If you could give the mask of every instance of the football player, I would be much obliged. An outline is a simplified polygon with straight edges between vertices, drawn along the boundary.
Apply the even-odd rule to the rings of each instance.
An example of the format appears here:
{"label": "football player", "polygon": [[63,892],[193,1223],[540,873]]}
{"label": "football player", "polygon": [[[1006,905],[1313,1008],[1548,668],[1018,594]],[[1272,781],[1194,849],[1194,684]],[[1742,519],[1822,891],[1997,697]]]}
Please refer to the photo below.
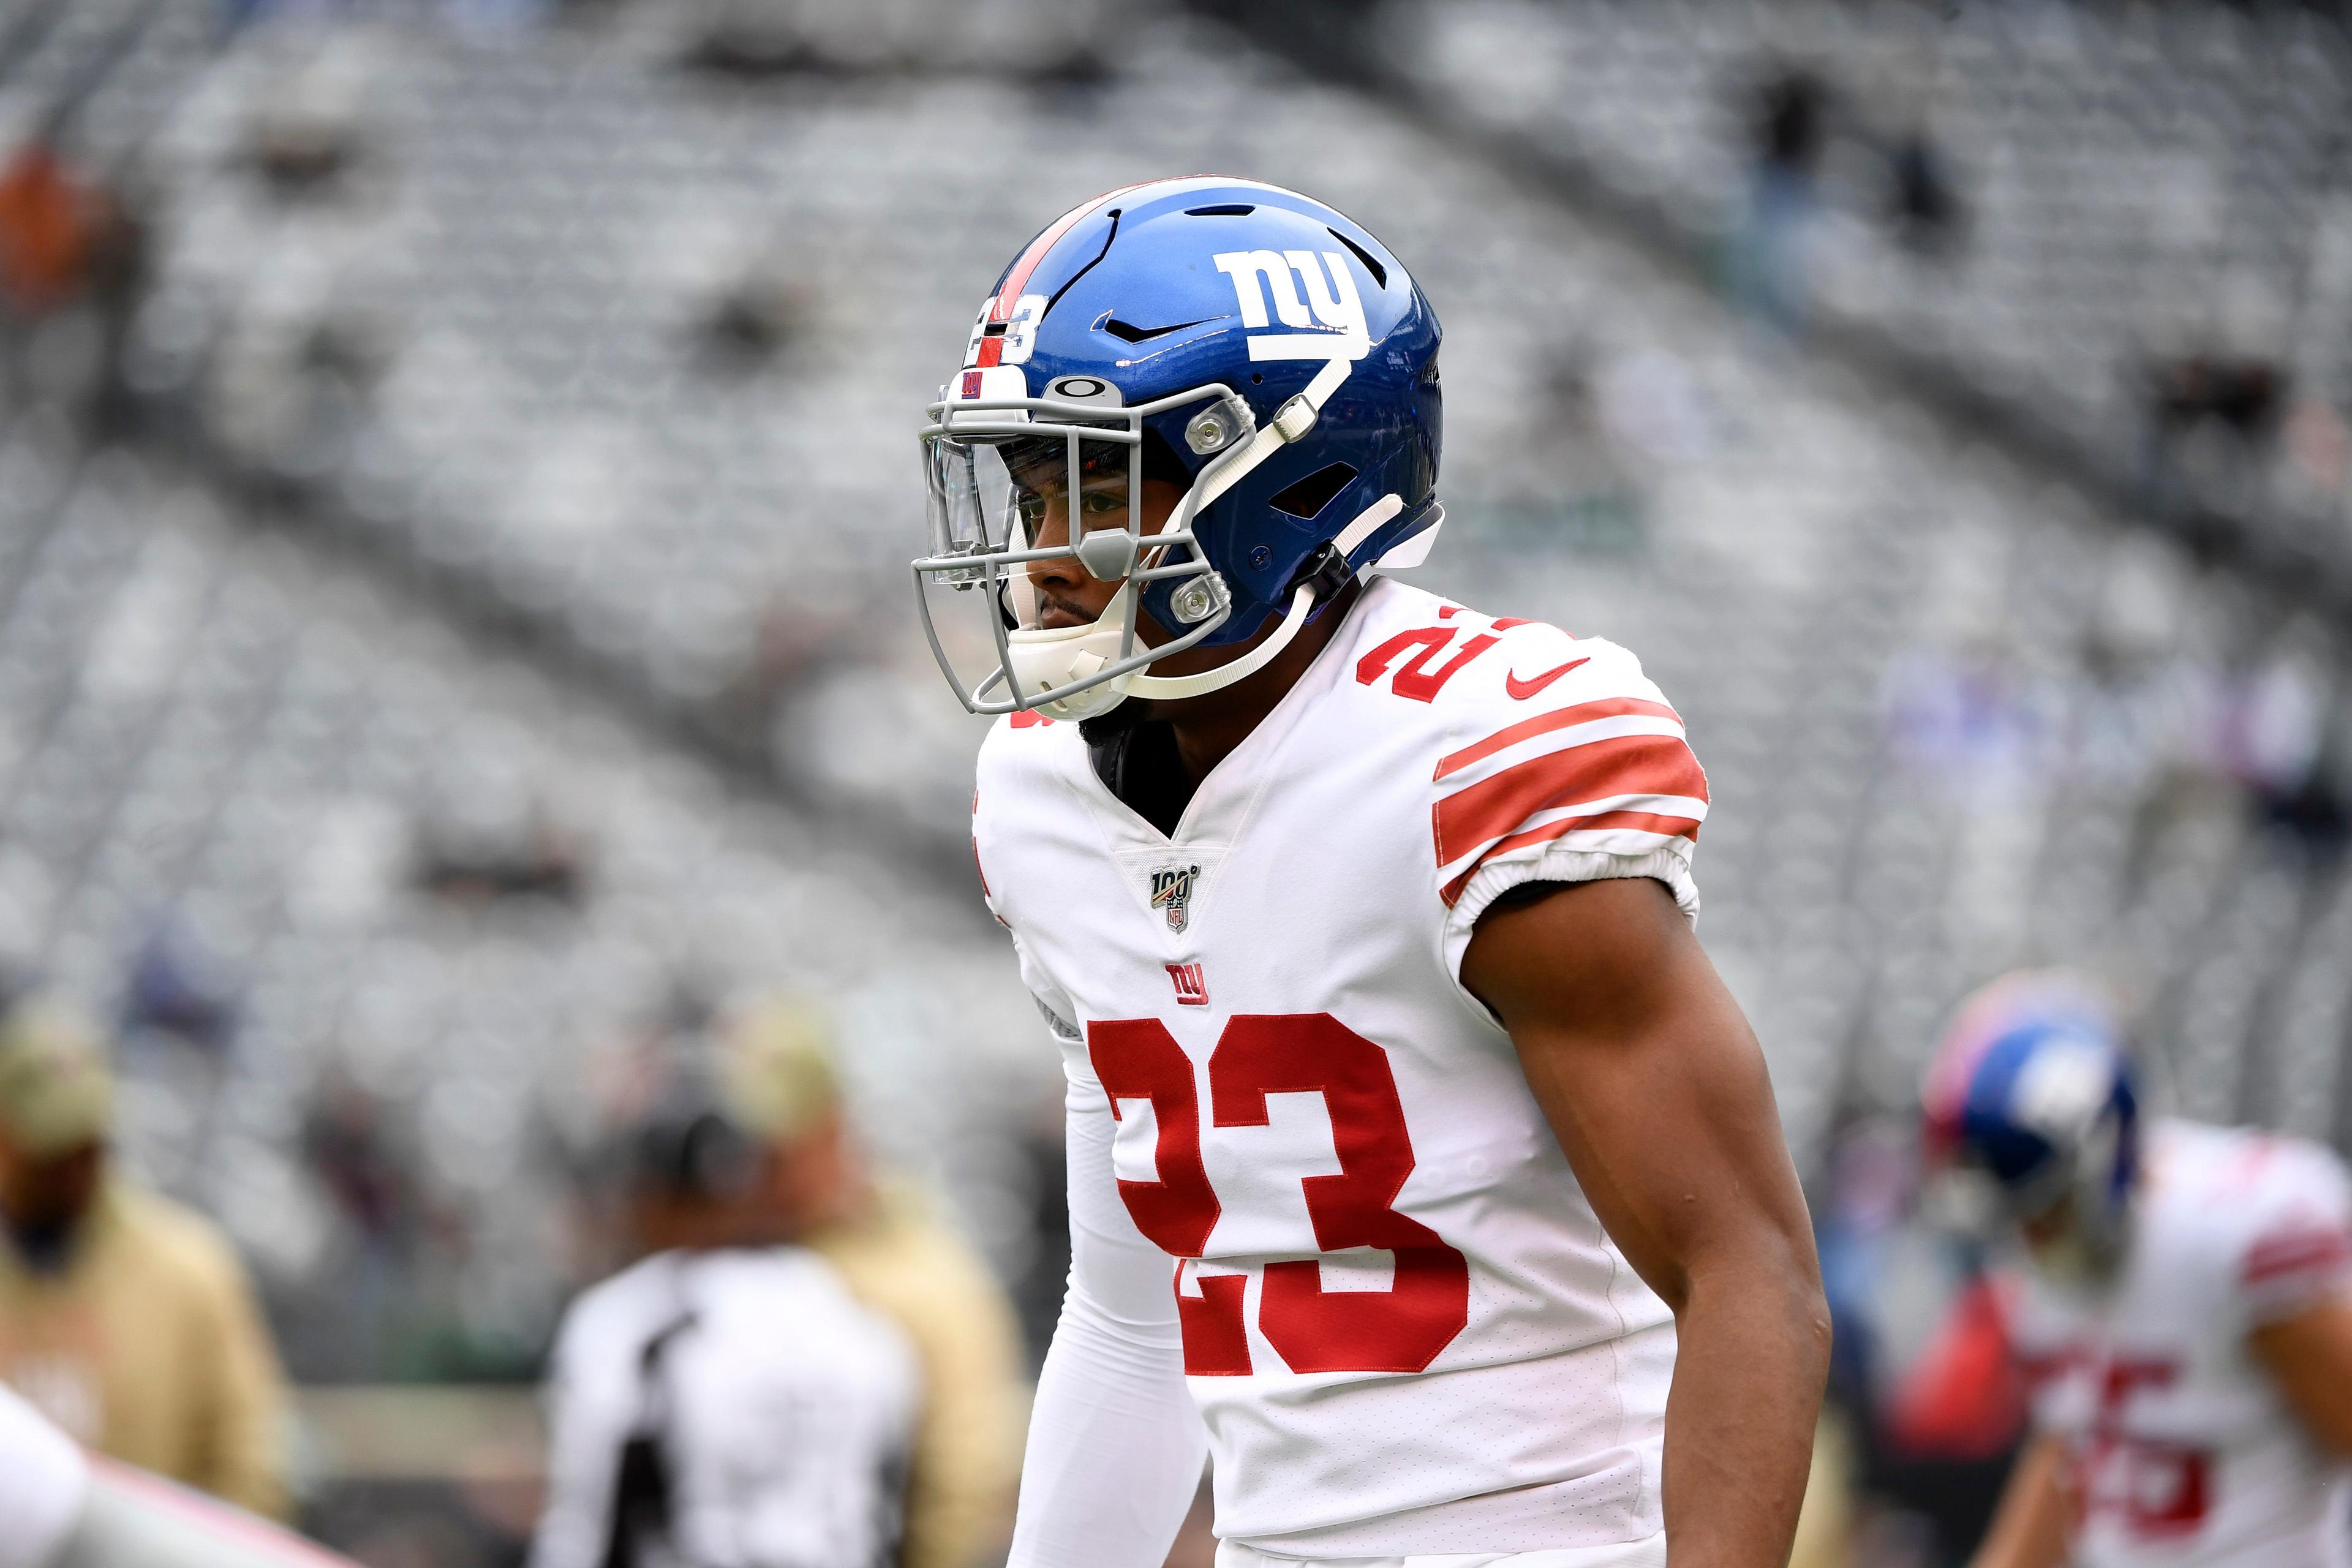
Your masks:
{"label": "football player", "polygon": [[2010,1329],[2029,1384],[2034,1436],[2013,1472],[1976,1568],[2321,1568],[2344,1562],[2343,1500],[2352,1447],[2352,1187],[2335,1155],[2300,1140],[2141,1115],[2132,1068],[2111,1005],[2079,979],[2029,973],[1999,981],[1967,1005],[1938,1051],[1924,1095],[1930,1151],[1975,1180],[2024,1243]]}
{"label": "football player", "polygon": [[1677,715],[1623,648],[1444,600],[1379,574],[1417,562],[1440,526],[1438,322],[1404,266],[1366,229],[1318,201],[1260,183],[1206,177],[1156,181],[1087,201],[1039,233],[997,280],[925,433],[933,550],[914,565],[934,650],[972,710],[999,715],[980,758],[973,834],[984,887],[1066,1067],[1072,1277],[1034,1405],[1012,1560],[1020,1568],[1144,1568],[1160,1563],[1197,1483],[1206,1436],[1223,1568],[1300,1561],[1621,1568],[1783,1563],[1803,1487],[1829,1334],[1810,1231],[1756,1040],[1694,938],[1691,858],[1707,794]]}

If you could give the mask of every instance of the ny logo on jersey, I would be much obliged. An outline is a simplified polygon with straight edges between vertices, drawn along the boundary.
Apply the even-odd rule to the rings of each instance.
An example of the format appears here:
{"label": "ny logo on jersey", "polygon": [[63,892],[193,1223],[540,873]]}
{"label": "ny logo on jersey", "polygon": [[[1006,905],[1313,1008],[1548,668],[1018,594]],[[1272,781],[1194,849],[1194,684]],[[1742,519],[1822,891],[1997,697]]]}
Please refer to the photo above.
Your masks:
{"label": "ny logo on jersey", "polygon": [[1200,871],[1199,864],[1157,869],[1151,873],[1150,907],[1164,910],[1168,928],[1172,932],[1183,932],[1189,922],[1189,905]]}
{"label": "ny logo on jersey", "polygon": [[1177,1004],[1184,1005],[1207,1005],[1208,997],[1202,966],[1199,963],[1171,963],[1164,966],[1173,984]]}
{"label": "ny logo on jersey", "polygon": [[1363,305],[1343,252],[1317,253],[1303,249],[1280,252],[1262,249],[1214,254],[1212,263],[1233,279],[1244,328],[1255,330],[1270,326],[1266,297],[1271,294],[1275,316],[1285,326],[1305,330],[1248,338],[1252,361],[1361,359],[1370,347]]}

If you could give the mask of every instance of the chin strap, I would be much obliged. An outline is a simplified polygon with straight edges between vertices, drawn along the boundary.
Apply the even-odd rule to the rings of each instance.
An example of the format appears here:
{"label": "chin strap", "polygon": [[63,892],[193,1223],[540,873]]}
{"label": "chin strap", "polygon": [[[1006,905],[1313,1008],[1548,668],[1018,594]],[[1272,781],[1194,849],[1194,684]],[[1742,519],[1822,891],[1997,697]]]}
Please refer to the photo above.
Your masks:
{"label": "chin strap", "polygon": [[1140,673],[1126,676],[1123,684],[1127,695],[1160,700],[1190,698],[1223,689],[1250,676],[1265,666],[1294,640],[1311,616],[1316,605],[1315,591],[1308,584],[1297,587],[1286,616],[1275,635],[1234,662],[1190,676],[1157,677]]}
{"label": "chin strap", "polygon": [[1190,676],[1160,677],[1139,673],[1124,678],[1124,690],[1129,695],[1158,700],[1173,700],[1202,695],[1238,682],[1265,667],[1299,635],[1321,602],[1338,591],[1354,574],[1347,569],[1346,559],[1373,533],[1402,511],[1402,499],[1391,491],[1375,502],[1341,531],[1318,557],[1319,569],[1296,585],[1288,611],[1275,634],[1234,661]]}

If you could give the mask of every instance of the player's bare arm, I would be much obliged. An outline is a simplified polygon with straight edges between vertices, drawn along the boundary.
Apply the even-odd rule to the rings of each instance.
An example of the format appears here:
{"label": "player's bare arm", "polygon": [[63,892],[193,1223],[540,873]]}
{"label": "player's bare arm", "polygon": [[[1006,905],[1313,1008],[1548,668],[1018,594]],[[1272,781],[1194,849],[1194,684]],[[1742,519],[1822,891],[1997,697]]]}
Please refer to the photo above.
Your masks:
{"label": "player's bare arm", "polygon": [[1680,1347],[1667,1416],[1664,1478],[1666,1526],[1676,1568],[1783,1563],[1794,1531],[1829,1356],[1830,1331],[1805,1205],[1781,1134],[1759,1047],[1664,886],[1644,878],[1528,889],[1531,896],[1501,903],[1482,919],[1463,963],[1463,980],[1506,1024],[1535,1094],[1593,1206],[1632,1265],[1675,1311]]}
{"label": "player's bare arm", "polygon": [[1971,1561],[1971,1568],[2059,1568],[2067,1555],[2067,1505],[2061,1479],[2064,1459],[2063,1443],[2053,1436],[2039,1436],[2032,1439],[2017,1459],[1985,1540]]}
{"label": "player's bare arm", "polygon": [[2337,1297],[2254,1330],[2247,1342],[2254,1357],[2273,1376],[2287,1403],[2317,1441],[2338,1456],[2352,1456],[2352,1299]]}

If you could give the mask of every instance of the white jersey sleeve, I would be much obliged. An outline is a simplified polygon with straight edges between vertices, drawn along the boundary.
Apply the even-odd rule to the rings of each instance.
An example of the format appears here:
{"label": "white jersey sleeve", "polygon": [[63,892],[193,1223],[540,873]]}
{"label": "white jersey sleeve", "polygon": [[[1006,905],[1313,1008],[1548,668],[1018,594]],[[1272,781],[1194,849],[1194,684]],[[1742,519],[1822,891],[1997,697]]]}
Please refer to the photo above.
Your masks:
{"label": "white jersey sleeve", "polygon": [[[1164,1558],[1197,1489],[1206,1455],[1206,1434],[1184,1379],[1181,1333],[1169,1258],[1140,1234],[1120,1198],[1114,1153],[1118,1121],[1085,1056],[1075,1005],[1015,931],[1013,944],[1022,977],[1066,1061],[1066,1150],[1071,1266],[1062,1310],[1033,1402],[1009,1568],[1155,1568]],[[1010,930],[989,879],[982,832],[984,785],[974,795],[974,854],[990,911]]]}
{"label": "white jersey sleeve", "polygon": [[0,1384],[0,1568],[44,1568],[66,1539],[82,1508],[89,1485],[89,1465],[79,1448],[5,1384]]}
{"label": "white jersey sleeve", "polygon": [[2322,1301],[2352,1291],[2352,1184],[2339,1157],[2315,1144],[2268,1140],[2261,1146],[2264,1168],[2253,1181],[2232,1263],[2237,1302],[2249,1330],[2292,1317]]}
{"label": "white jersey sleeve", "polygon": [[1098,1084],[1074,1077],[1068,1093],[1066,1139],[1072,1264],[1065,1302],[1040,1378],[1032,1414],[1009,1568],[1156,1568],[1164,1559],[1199,1485],[1206,1452],[1206,1433],[1185,1381],[1182,1342],[1169,1258],[1139,1234],[1119,1198],[1114,1166],[1115,1123]]}
{"label": "white jersey sleeve", "polygon": [[1522,884],[1642,877],[1664,882],[1687,917],[1696,920],[1700,902],[1690,863],[1708,801],[1706,775],[1688,745],[1681,719],[1631,652],[1605,640],[1575,638],[1548,625],[1499,619],[1463,646],[1495,645],[1439,693],[1451,736],[1432,776],[1431,822],[1449,967],[1456,972],[1478,919],[1497,897]]}

